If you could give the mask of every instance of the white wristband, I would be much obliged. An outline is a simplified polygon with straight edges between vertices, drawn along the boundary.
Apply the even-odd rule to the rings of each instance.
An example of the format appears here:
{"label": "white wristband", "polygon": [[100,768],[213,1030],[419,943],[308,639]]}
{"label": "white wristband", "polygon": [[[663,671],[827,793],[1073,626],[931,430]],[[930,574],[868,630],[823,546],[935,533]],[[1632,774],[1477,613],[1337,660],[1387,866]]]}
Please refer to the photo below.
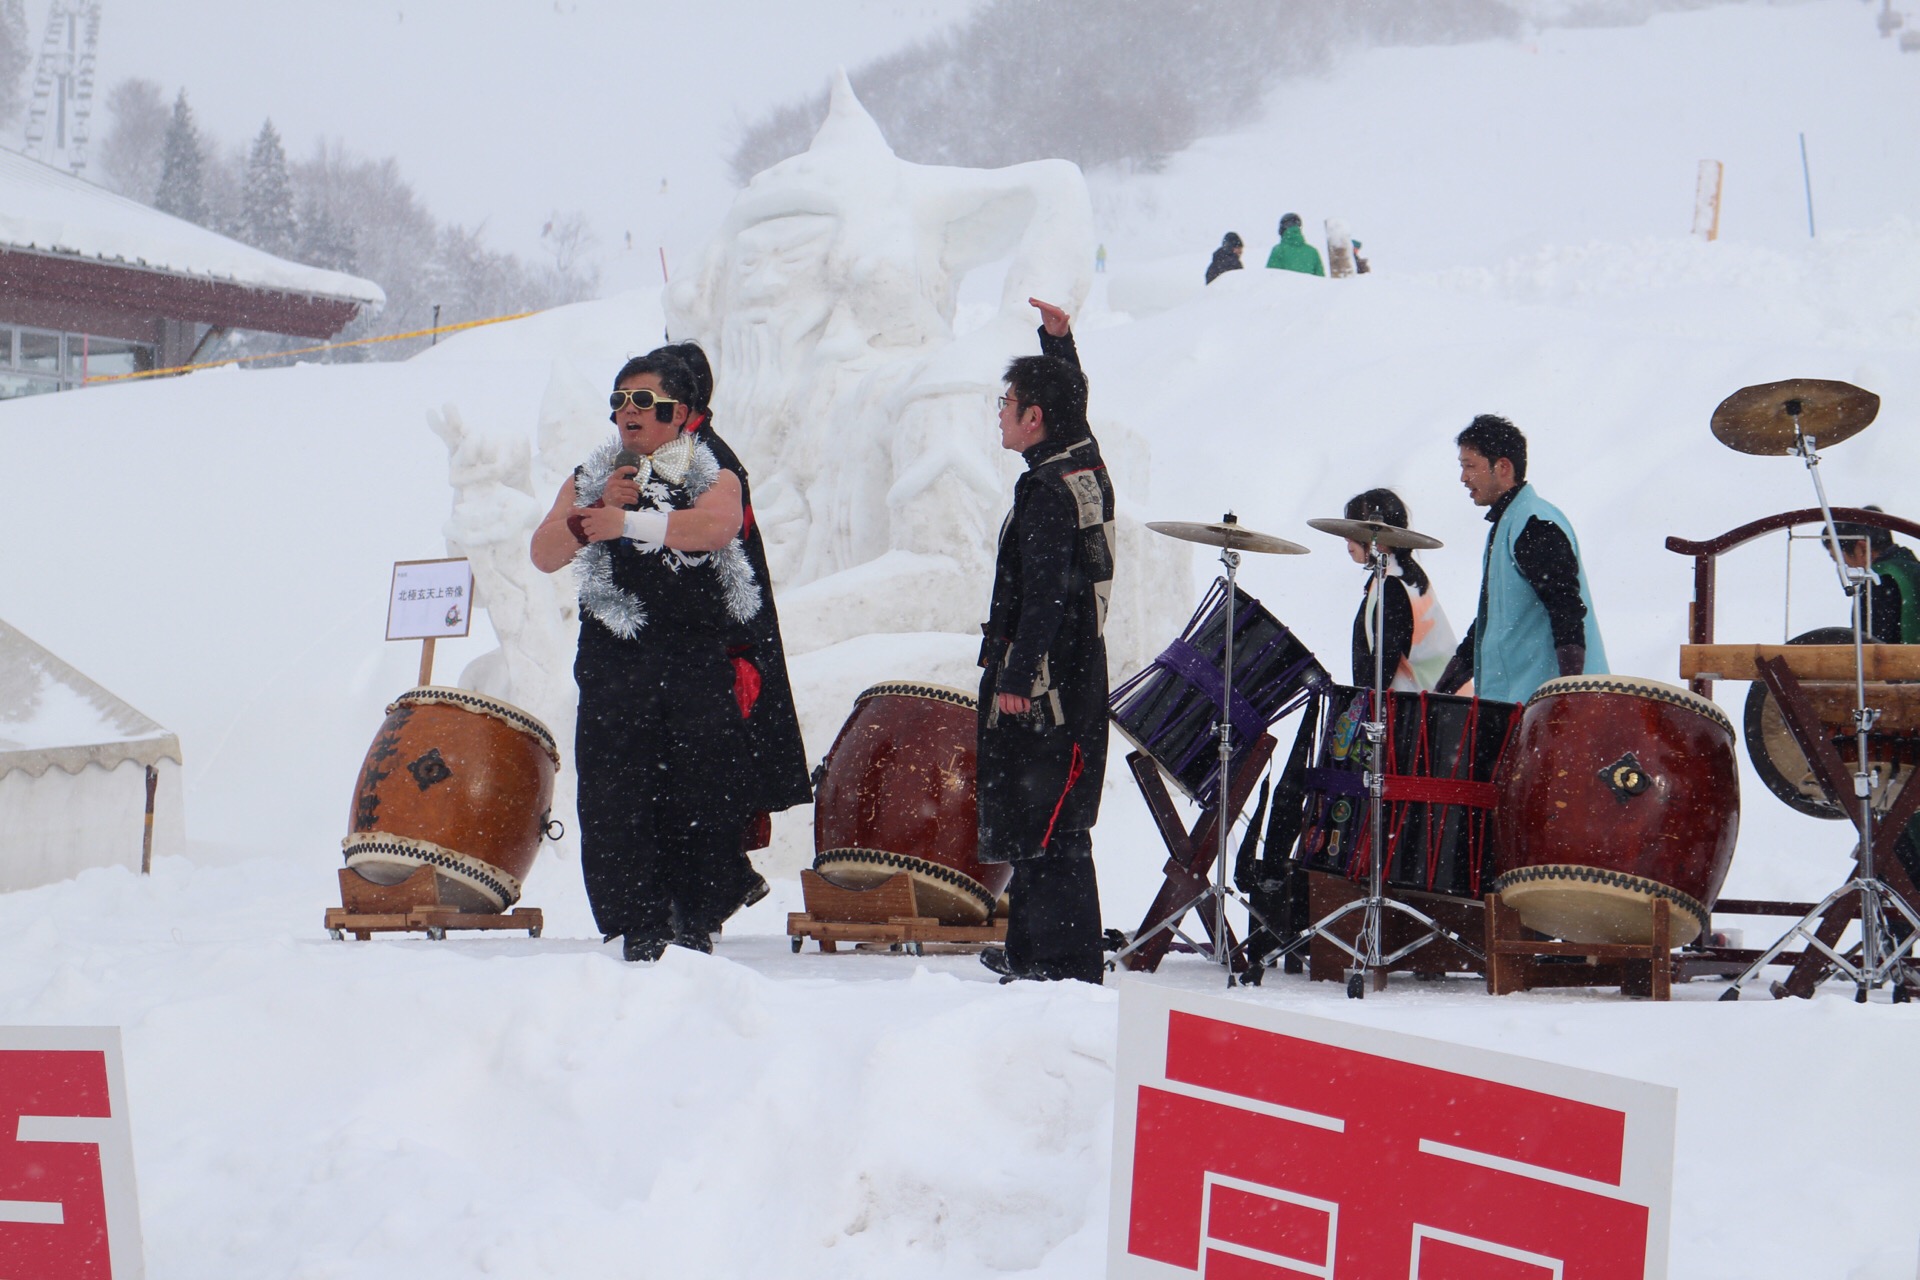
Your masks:
{"label": "white wristband", "polygon": [[624,537],[647,545],[664,546],[668,529],[669,516],[666,512],[642,510],[626,512],[624,518]]}

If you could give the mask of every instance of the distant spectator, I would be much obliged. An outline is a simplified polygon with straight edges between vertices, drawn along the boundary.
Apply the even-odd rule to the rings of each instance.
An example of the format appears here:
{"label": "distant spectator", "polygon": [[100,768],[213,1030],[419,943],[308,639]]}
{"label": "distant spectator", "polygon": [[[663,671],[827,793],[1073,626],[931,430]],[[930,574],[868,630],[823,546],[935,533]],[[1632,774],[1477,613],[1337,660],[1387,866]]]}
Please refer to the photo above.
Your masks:
{"label": "distant spectator", "polygon": [[1097,246],[1095,258],[1095,269],[1097,273],[1106,273],[1107,253],[1103,243]]}
{"label": "distant spectator", "polygon": [[[1848,566],[1870,570],[1868,640],[1889,644],[1920,644],[1920,561],[1910,549],[1895,542],[1890,529],[1839,521],[1836,529],[1842,539],[1843,559]],[[1861,509],[1884,514],[1878,506],[1870,505]]]}
{"label": "distant spectator", "polygon": [[1266,264],[1268,268],[1288,270],[1324,277],[1325,273],[1321,257],[1317,249],[1304,240],[1300,215],[1290,212],[1282,217],[1279,224],[1280,241],[1272,249]]}
{"label": "distant spectator", "polygon": [[1367,274],[1370,270],[1370,266],[1366,258],[1361,255],[1362,242],[1356,239],[1352,241],[1352,247],[1356,274]]}
{"label": "distant spectator", "polygon": [[1226,272],[1243,269],[1244,243],[1238,234],[1230,231],[1224,236],[1220,246],[1214,252],[1205,276],[1205,282],[1210,285],[1216,277]]}

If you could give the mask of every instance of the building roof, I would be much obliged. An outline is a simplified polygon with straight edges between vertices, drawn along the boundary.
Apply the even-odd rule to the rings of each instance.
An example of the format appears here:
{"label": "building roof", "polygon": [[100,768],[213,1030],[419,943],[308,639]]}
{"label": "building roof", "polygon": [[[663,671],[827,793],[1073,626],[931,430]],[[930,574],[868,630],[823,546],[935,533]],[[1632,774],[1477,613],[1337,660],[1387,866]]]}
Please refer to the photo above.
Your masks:
{"label": "building roof", "polygon": [[149,766],[163,758],[182,761],[177,737],[4,621],[0,621],[0,777],[19,769],[36,778],[54,765],[74,774],[94,763],[110,769],[129,758]]}
{"label": "building roof", "polygon": [[67,259],[180,276],[250,289],[375,305],[385,304],[385,294],[377,283],[347,274],[291,262],[142,204],[16,152],[0,149],[0,251],[46,254]]}

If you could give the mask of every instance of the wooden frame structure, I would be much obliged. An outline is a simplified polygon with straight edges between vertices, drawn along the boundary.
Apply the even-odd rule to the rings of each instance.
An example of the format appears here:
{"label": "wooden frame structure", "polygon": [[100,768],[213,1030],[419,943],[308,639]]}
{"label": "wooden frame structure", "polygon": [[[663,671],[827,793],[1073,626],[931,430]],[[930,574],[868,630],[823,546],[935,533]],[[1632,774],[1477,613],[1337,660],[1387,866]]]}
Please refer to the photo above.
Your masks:
{"label": "wooden frame structure", "polygon": [[[1764,517],[1706,541],[1666,538],[1666,549],[1694,558],[1694,599],[1689,603],[1688,643],[1681,648],[1681,674],[1695,693],[1710,698],[1715,679],[1760,681],[1775,697],[1789,732],[1806,757],[1821,790],[1859,829],[1861,817],[1852,801],[1851,776],[1821,724],[1801,678],[1853,678],[1852,646],[1724,645],[1715,644],[1716,558],[1767,534],[1825,520],[1819,508],[1806,508]],[[1871,853],[1875,876],[1918,910],[1920,894],[1895,855],[1895,843],[1920,806],[1920,782],[1907,785],[1891,809],[1876,821]],[[1781,953],[1776,961],[1793,965],[1787,980],[1773,984],[1773,995],[1808,997],[1833,970],[1830,960],[1813,946]],[[1698,972],[1737,976],[1764,953],[1758,950],[1695,946],[1679,961],[1682,979]],[[1920,646],[1870,645],[1866,675],[1874,682],[1920,679]],[[1920,523],[1865,509],[1832,507],[1834,520],[1920,536]],[[1813,936],[1832,948],[1859,911],[1852,898],[1841,898],[1823,914]],[[1724,900],[1715,906],[1720,913],[1800,917],[1812,910],[1812,904]],[[1897,988],[1897,1000],[1912,994]]]}

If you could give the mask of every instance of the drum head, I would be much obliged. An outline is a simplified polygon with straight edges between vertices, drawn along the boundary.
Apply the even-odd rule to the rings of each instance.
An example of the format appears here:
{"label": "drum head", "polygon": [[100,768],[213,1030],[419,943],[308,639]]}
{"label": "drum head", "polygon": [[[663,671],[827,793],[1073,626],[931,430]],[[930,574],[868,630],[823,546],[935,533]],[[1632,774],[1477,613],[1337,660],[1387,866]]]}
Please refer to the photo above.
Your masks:
{"label": "drum head", "polygon": [[1683,687],[1643,677],[1614,674],[1595,674],[1557,677],[1542,684],[1528,699],[1530,703],[1561,694],[1584,693],[1607,693],[1644,698],[1684,708],[1716,724],[1730,737],[1735,733],[1731,720],[1717,704]]}
{"label": "drum head", "polygon": [[[1797,812],[1821,819],[1844,820],[1849,815],[1825,796],[1806,757],[1788,729],[1777,700],[1765,684],[1757,680],[1751,685],[1745,704],[1743,729],[1749,756],[1757,774],[1772,793]],[[1787,643],[1799,645],[1851,644],[1853,637],[1850,627],[1824,627],[1795,636]],[[1913,768],[1899,765],[1892,774],[1895,785],[1903,784]]]}

